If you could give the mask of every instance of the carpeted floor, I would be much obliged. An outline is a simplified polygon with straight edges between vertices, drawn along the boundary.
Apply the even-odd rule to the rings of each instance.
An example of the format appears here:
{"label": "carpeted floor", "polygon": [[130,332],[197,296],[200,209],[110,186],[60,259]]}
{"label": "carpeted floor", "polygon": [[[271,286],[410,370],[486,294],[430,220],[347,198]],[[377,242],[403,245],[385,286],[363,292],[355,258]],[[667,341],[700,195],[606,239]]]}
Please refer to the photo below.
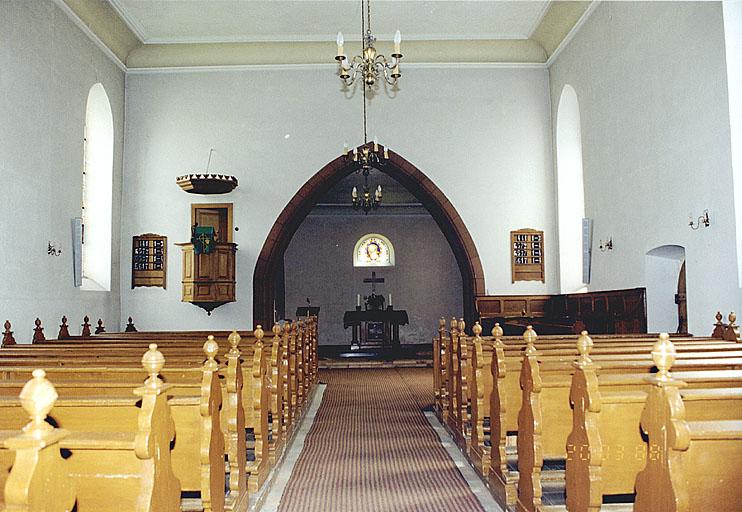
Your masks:
{"label": "carpeted floor", "polygon": [[448,455],[421,410],[432,405],[432,369],[411,368],[407,369],[361,369],[321,370],[319,379],[328,384],[320,408],[281,500],[280,511],[327,512],[435,511],[457,512],[481,511],[482,507]]}

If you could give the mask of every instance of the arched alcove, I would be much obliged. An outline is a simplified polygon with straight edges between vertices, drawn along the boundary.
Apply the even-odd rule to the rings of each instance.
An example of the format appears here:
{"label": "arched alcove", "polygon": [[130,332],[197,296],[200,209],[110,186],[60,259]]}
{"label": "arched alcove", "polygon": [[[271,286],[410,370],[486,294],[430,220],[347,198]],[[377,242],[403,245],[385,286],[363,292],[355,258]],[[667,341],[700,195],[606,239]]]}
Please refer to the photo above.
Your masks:
{"label": "arched alcove", "polygon": [[656,247],[647,252],[645,258],[645,278],[647,294],[647,327],[649,332],[676,332],[679,323],[678,306],[676,299],[679,290],[679,278],[682,277],[684,287],[685,273],[684,269],[685,257],[685,247],[678,245],[669,244]]}
{"label": "arched alcove", "polygon": [[113,160],[114,138],[113,118],[109,98],[102,84],[96,83],[91,88],[88,95],[85,120],[82,204],[83,232],[82,261],[83,279],[82,288],[92,290],[110,290],[111,280],[112,207]]}
{"label": "arched alcove", "polygon": [[563,89],[560,99],[557,112],[556,141],[559,243],[560,283],[561,293],[573,293],[584,290],[582,242],[582,223],[585,213],[580,113],[578,100],[574,88],[567,84]]}
{"label": "arched alcove", "polygon": [[[275,284],[277,276],[281,269],[285,251],[299,226],[322,196],[355,169],[342,155],[330,162],[305,183],[289,202],[276,220],[263,246],[255,267],[253,285],[253,323],[269,324],[273,317],[273,307],[276,296]],[[427,209],[444,235],[454,254],[462,279],[464,317],[470,326],[476,315],[475,295],[485,293],[484,274],[475,245],[462,219],[440,189],[415,166],[393,151],[389,151],[389,160],[381,171],[392,177],[416,197]],[[441,312],[441,314],[452,314],[456,312]],[[432,333],[436,326],[431,326]]]}

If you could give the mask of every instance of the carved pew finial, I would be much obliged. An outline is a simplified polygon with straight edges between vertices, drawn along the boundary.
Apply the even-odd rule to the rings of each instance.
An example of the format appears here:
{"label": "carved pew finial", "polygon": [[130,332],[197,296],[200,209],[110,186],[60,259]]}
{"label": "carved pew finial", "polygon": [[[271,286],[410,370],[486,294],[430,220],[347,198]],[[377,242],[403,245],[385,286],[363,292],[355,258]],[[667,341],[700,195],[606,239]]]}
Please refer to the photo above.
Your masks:
{"label": "carved pew finial", "polygon": [[103,320],[100,318],[99,317],[97,324],[97,326],[95,330],[95,334],[99,334],[104,333],[106,332],[103,324]]}
{"label": "carved pew finial", "polygon": [[675,361],[676,357],[676,350],[667,333],[661,333],[658,340],[654,345],[651,354],[658,371],[656,378],[661,381],[668,381],[672,380],[669,370]]}
{"label": "carved pew finial", "polygon": [[439,320],[439,332],[443,333],[445,330],[446,326],[446,322],[444,317],[441,317]]}
{"label": "carved pew finial", "polygon": [[525,355],[530,356],[534,355],[538,352],[535,347],[535,342],[538,336],[531,325],[528,325],[523,335],[523,338],[526,343]]}
{"label": "carved pew finial", "polygon": [[262,341],[264,337],[264,330],[262,329],[262,325],[257,325],[254,331],[254,335],[255,335],[257,341],[256,342],[261,348],[263,343]]}
{"label": "carved pew finial", "polygon": [[61,340],[70,338],[70,334],[68,328],[68,320],[66,316],[62,316],[61,323],[57,338]]}
{"label": "carved pew finial", "polygon": [[203,346],[203,351],[207,358],[206,362],[204,364],[204,369],[208,371],[214,371],[218,369],[218,364],[215,359],[219,349],[219,345],[215,340],[213,335],[209,335],[206,341]]}
{"label": "carved pew finial", "polygon": [[460,334],[465,335],[465,332],[466,324],[463,318],[460,318],[458,322],[458,330]]}
{"label": "carved pew finial", "polygon": [[274,334],[274,339],[277,343],[279,341],[281,336],[282,330],[281,326],[276,322],[273,326],[272,331]]}
{"label": "carved pew finial", "polygon": [[476,339],[479,339],[482,332],[482,328],[479,322],[477,320],[472,328],[472,332],[474,333]]}
{"label": "carved pew finial", "polygon": [[582,367],[591,366],[593,363],[592,359],[588,356],[594,344],[592,339],[588,335],[587,331],[583,330],[578,338],[577,343],[577,347],[579,354],[579,356],[576,362],[576,366]]}
{"label": "carved pew finial", "polygon": [[91,333],[89,321],[89,318],[86,314],[84,317],[84,323],[82,324],[82,328],[81,337],[90,337]]}
{"label": "carved pew finial", "polygon": [[41,437],[46,433],[54,429],[45,419],[59,396],[51,382],[47,380],[45,371],[41,369],[35,369],[32,374],[33,378],[25,384],[19,396],[21,401],[21,405],[29,415],[31,421],[23,428],[23,432],[34,437]]}
{"label": "carved pew finial", "polygon": [[45,338],[42,325],[41,320],[37,317],[35,321],[34,335],[33,336],[32,343],[40,342],[45,340]]}
{"label": "carved pew finial", "polygon": [[164,366],[165,360],[164,356],[158,349],[157,344],[149,344],[149,349],[143,356],[141,362],[143,367],[149,376],[144,383],[144,388],[151,390],[158,390],[163,387],[164,383],[158,375]]}
{"label": "carved pew finial", "polygon": [[131,316],[128,317],[128,322],[125,328],[125,332],[137,332],[137,330],[133,322],[133,320]]}
{"label": "carved pew finial", "polygon": [[503,330],[497,321],[491,331],[491,334],[495,339],[494,347],[498,348],[504,348],[504,343],[502,342]]}
{"label": "carved pew finial", "polygon": [[233,330],[228,337],[228,341],[231,347],[228,353],[230,355],[234,355],[239,356],[240,354],[239,348],[238,348],[241,341],[241,337],[237,331]]}
{"label": "carved pew finial", "polygon": [[456,317],[452,317],[450,324],[451,331],[452,335],[458,328],[458,319],[457,321]]}
{"label": "carved pew finial", "polygon": [[716,322],[714,328],[712,332],[711,337],[719,339],[724,339],[724,335],[726,327],[723,322],[723,316],[721,312],[717,310],[716,316],[715,314]]}
{"label": "carved pew finial", "polygon": [[6,320],[4,324],[5,329],[3,333],[2,344],[3,347],[12,345],[16,345],[16,342],[13,336],[13,331],[11,331],[11,324],[9,320]]}
{"label": "carved pew finial", "polygon": [[729,323],[724,335],[724,340],[738,342],[742,341],[740,334],[739,325],[736,324],[737,317],[735,312],[730,312],[728,317]]}

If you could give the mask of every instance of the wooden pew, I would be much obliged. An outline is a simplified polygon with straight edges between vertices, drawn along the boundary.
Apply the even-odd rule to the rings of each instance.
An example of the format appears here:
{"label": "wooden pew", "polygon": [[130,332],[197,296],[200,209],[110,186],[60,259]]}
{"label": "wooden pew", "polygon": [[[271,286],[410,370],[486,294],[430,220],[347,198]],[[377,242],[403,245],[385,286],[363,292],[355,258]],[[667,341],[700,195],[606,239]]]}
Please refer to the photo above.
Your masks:
{"label": "wooden pew", "polygon": [[[29,505],[43,503],[45,490],[28,486],[27,478],[34,463],[40,461],[33,452],[34,444],[29,438],[38,438],[44,432],[64,433],[58,439],[58,447],[70,451],[71,455],[60,465],[73,485],[78,511],[113,511],[118,510],[175,512],[180,510],[180,482],[174,475],[170,455],[170,444],[175,438],[175,431],[166,395],[169,387],[157,377],[155,369],[161,367],[161,360],[155,351],[144,356],[142,363],[151,375],[141,387],[134,390],[141,403],[139,408],[135,407],[137,428],[132,431],[74,431],[68,434],[63,430],[55,430],[44,421],[52,406],[56,405],[52,419],[58,417],[61,401],[54,402],[57,394],[46,379],[44,371],[36,370],[30,385],[21,392],[20,400],[1,400],[0,405],[3,427],[23,416],[21,406],[28,411],[32,396],[43,395],[32,408],[32,422],[23,429],[25,435],[4,440],[5,448],[14,451],[15,460],[6,485],[6,510],[17,510],[9,504],[19,504],[18,510],[28,510]],[[48,473],[41,473],[43,479],[52,478]],[[34,496],[24,494],[32,489]]]}
{"label": "wooden pew", "polygon": [[[490,482],[491,489],[500,502],[515,506],[515,475],[507,469],[506,444],[506,433],[517,431],[517,419],[521,398],[518,372],[506,372],[505,356],[508,352],[509,367],[519,366],[520,346],[506,345],[502,342],[502,332],[498,326],[493,330],[494,340],[477,340],[478,334],[469,341],[476,347],[481,345],[482,351],[471,350],[472,359],[471,368],[487,369],[481,373],[469,372],[469,388],[477,390],[478,400],[471,399],[470,421],[473,434],[468,454],[471,462]],[[598,336],[600,357],[616,354],[613,358],[628,361],[648,352],[647,348],[654,340],[625,336],[617,340]],[[718,341],[702,340],[698,341],[680,338],[678,342],[684,351],[691,351],[700,348],[713,351],[725,351],[727,355],[734,354],[735,344]],[[564,349],[558,337],[552,337],[544,352],[553,355],[552,359],[572,362],[577,351],[574,347],[574,341],[570,341],[572,348]],[[487,436],[486,426],[490,410],[499,411],[491,421],[491,435]],[[484,390],[478,390],[476,375],[484,377]],[[486,468],[490,462],[490,457],[495,458],[488,476]],[[490,456],[490,447],[485,445],[488,440],[493,446],[494,454]],[[496,360],[491,359],[494,352],[500,353]],[[499,384],[493,388],[492,380],[498,380]],[[701,352],[698,356],[714,356]],[[495,344],[499,346],[500,350],[492,349]],[[479,354],[483,357],[484,361],[478,361]],[[529,337],[532,330],[526,330]],[[480,329],[475,325],[474,330]]]}
{"label": "wooden pew", "polygon": [[[239,337],[230,340],[233,346],[232,355],[228,354],[226,389],[222,390],[218,375],[219,367],[215,360],[218,346],[211,336],[202,348],[208,359],[197,373],[193,371],[187,380],[168,379],[172,383],[168,389],[170,407],[178,432],[173,452],[173,460],[184,491],[199,491],[203,510],[224,510],[225,506],[225,482],[224,457],[226,452],[230,470],[230,492],[226,504],[229,509],[247,504],[244,476],[245,451],[237,445],[225,450],[225,443],[230,446],[230,436],[235,437],[238,430],[244,446],[244,415],[239,415],[241,404],[240,382],[236,382],[237,371],[241,375],[238,349]],[[119,367],[106,370],[95,380],[82,380],[76,376],[71,380],[66,380],[71,372],[57,373],[58,388],[64,399],[57,407],[57,420],[67,427],[77,429],[92,425],[104,430],[119,430],[125,427],[134,428],[136,409],[136,398],[113,398],[124,393],[138,371]],[[1,382],[0,393],[12,392],[13,382]],[[99,400],[87,398],[97,393],[110,397]],[[96,406],[105,409],[105,418],[101,418]],[[170,375],[160,367],[159,372]],[[222,425],[225,426],[226,435],[222,433]],[[153,344],[147,354],[152,353]]]}
{"label": "wooden pew", "polygon": [[[561,419],[569,416],[569,392],[573,367],[562,362],[549,362],[547,358],[539,355],[534,347],[535,336],[534,332],[529,338],[520,373],[520,381],[522,392],[521,407],[518,416],[517,444],[518,452],[518,510],[536,511],[541,509],[541,490],[542,467],[545,459],[564,460],[567,456],[565,448],[570,426]],[[692,357],[678,360],[677,366],[686,370],[742,369],[742,358],[737,357],[705,358],[693,358],[699,354],[688,352],[682,355]],[[646,373],[653,367],[653,361],[640,358],[632,360],[622,359],[619,354],[600,359],[601,374]],[[631,386],[629,382],[622,382],[623,386]],[[639,378],[639,384],[643,386],[643,381]],[[589,339],[584,332],[583,337]]]}
{"label": "wooden pew", "polygon": [[447,368],[446,364],[447,360],[446,341],[446,337],[449,335],[446,330],[446,320],[441,316],[439,323],[438,336],[433,338],[433,368],[434,390],[434,411],[439,421],[443,424],[447,424],[448,414],[447,374]]}
{"label": "wooden pew", "polygon": [[[570,390],[570,401],[573,407],[572,430],[567,438],[566,479],[567,508],[571,511],[600,510],[604,495],[633,495],[636,476],[645,463],[645,443],[638,428],[641,412],[645,404],[648,387],[646,374],[597,377],[599,368],[589,357],[591,342],[584,334],[578,341],[580,356],[576,362]],[[742,419],[742,388],[728,386],[742,386],[742,372],[710,371],[681,373],[692,387],[718,389],[687,389],[682,392],[690,406],[689,413],[696,419],[702,419],[710,414],[717,418]],[[655,365],[659,362],[658,355],[673,345],[663,333],[653,347],[652,354]]]}
{"label": "wooden pew", "polygon": [[[271,467],[268,422],[269,410],[270,384],[268,370],[270,363],[269,353],[263,346],[264,331],[259,325],[254,332],[256,338],[250,339],[242,352],[248,363],[244,369],[242,401],[245,409],[245,419],[249,442],[248,446],[249,460],[247,466],[249,492],[256,492],[268,476]],[[141,333],[129,333],[126,339],[112,345],[106,340],[88,339],[84,346],[90,351],[95,346],[102,350],[97,354],[107,361],[113,363],[119,369],[131,361],[131,354],[126,353],[126,349],[135,350],[156,338],[164,351],[171,351],[167,357],[177,360],[178,365],[169,365],[165,376],[169,379],[193,379],[195,373],[188,367],[198,361],[192,357],[196,346],[192,336],[178,335],[176,340],[145,336],[140,340]],[[52,343],[48,340],[32,347],[17,345],[7,353],[1,353],[10,359],[12,351],[18,351],[22,354],[35,354],[26,360],[13,359],[14,365],[24,364],[29,365],[36,365],[43,350],[52,350],[52,346],[66,351],[67,359],[56,358],[48,364],[73,366],[95,364],[95,361],[86,361],[82,358],[89,357],[77,350],[70,351],[68,342]],[[108,368],[88,368],[88,375],[92,374],[99,377],[108,372]],[[13,368],[0,368],[0,374],[7,378],[12,376]],[[75,378],[75,372],[65,374],[68,379]],[[111,355],[110,348],[114,349],[120,355]],[[73,347],[81,348],[80,342],[75,341]],[[48,371],[56,371],[53,367]]]}
{"label": "wooden pew", "polygon": [[641,418],[642,433],[647,436],[646,467],[637,475],[635,510],[639,512],[689,512],[697,510],[712,510],[720,512],[738,511],[742,498],[742,487],[735,484],[742,466],[742,421],[712,419],[708,418],[703,421],[688,421],[687,409],[680,392],[685,382],[673,378],[668,372],[676,358],[671,346],[662,346],[654,355],[659,372],[647,379],[651,386]]}
{"label": "wooden pew", "polygon": [[59,442],[69,436],[69,431],[53,428],[42,420],[51,410],[57,398],[54,388],[45,377],[43,370],[33,371],[33,378],[25,384],[20,394],[21,404],[31,420],[20,432],[12,431],[0,431],[0,487],[4,490],[0,506],[1,510],[24,512],[68,512],[75,506],[76,494],[72,479],[68,473],[66,461],[61,457]]}
{"label": "wooden pew", "polygon": [[[313,364],[316,369],[316,350],[311,347],[316,344],[316,319],[305,322],[297,323],[296,338],[293,343],[295,352],[294,364],[302,367],[294,370],[294,375],[306,375],[300,386],[298,381],[293,384],[285,378],[288,365],[278,359],[282,353],[281,345],[272,341],[282,337],[283,347],[287,345],[289,330],[279,335],[275,332],[278,326],[274,327],[274,337],[265,341],[265,346],[260,352],[262,378],[258,378],[255,372],[255,359],[252,369],[246,369],[246,387],[244,400],[247,405],[246,416],[251,437],[251,454],[255,453],[250,465],[251,476],[251,490],[255,491],[265,479],[271,466],[281,454],[287,437],[293,424],[292,416],[300,417],[305,400],[316,379],[316,370],[311,369]],[[107,334],[86,339],[85,347],[97,347],[103,350],[114,348],[118,354],[126,347],[136,347],[150,339],[157,339],[166,353],[169,349],[179,352],[188,347],[191,336],[186,333],[158,333],[157,338],[146,333],[129,333],[114,341],[106,338],[114,335]],[[44,347],[44,350],[67,350],[72,346],[81,346],[79,341],[62,340],[58,341],[47,340],[36,345],[34,349]],[[294,410],[285,406],[289,401],[285,395],[294,390],[298,390],[293,398]],[[110,360],[110,352],[105,352],[105,357]],[[255,413],[255,405],[259,406],[259,413]],[[161,335],[173,339],[162,340]],[[278,389],[283,389],[280,400]],[[269,413],[272,421],[268,426]],[[252,384],[257,384],[255,393]],[[28,360],[25,364],[31,364],[33,360]],[[248,348],[246,357],[250,357]],[[59,364],[68,364],[67,360]],[[256,403],[255,396],[260,397]]]}

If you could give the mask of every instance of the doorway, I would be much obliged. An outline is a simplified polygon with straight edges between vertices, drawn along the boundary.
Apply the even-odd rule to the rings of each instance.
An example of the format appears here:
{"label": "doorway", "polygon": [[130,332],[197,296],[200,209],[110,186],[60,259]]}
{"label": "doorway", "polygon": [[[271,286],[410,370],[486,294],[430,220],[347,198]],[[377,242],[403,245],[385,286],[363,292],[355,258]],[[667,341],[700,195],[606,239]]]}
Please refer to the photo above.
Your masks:
{"label": "doorway", "polygon": [[649,332],[687,332],[687,309],[685,247],[678,245],[662,245],[647,252],[645,258],[645,278],[647,293],[647,325]]}

